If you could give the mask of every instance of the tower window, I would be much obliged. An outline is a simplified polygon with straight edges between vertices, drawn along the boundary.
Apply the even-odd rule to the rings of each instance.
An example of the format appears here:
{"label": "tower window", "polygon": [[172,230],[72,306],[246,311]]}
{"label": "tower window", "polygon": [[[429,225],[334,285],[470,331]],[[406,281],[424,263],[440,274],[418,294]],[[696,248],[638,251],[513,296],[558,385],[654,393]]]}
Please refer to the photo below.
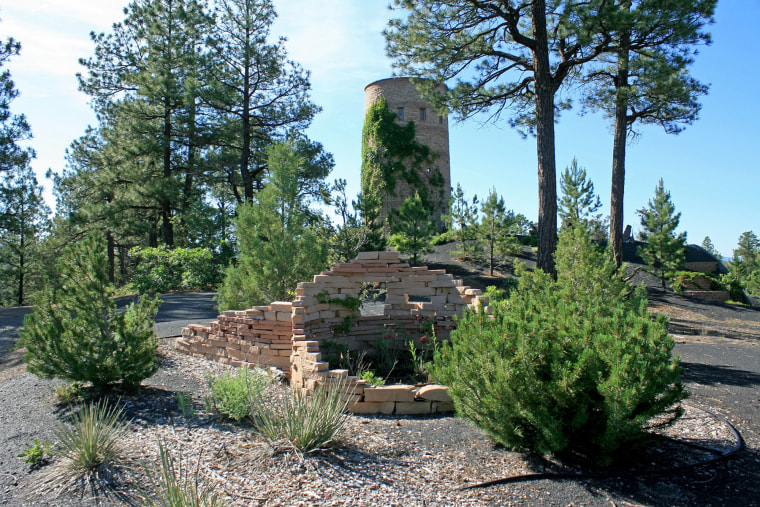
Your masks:
{"label": "tower window", "polygon": [[404,120],[404,109],[403,107],[399,107],[398,109],[397,107],[397,115],[399,119],[400,120]]}
{"label": "tower window", "polygon": [[419,120],[421,121],[425,121],[426,119],[426,112],[425,108],[420,108],[419,113]]}

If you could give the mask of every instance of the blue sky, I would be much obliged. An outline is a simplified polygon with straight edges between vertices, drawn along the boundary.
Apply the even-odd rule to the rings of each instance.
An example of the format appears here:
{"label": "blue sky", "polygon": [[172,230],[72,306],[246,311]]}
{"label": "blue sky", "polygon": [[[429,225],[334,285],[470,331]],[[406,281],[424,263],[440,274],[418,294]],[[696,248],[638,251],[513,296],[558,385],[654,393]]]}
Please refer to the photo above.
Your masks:
{"label": "blue sky", "polygon": [[[721,0],[712,27],[713,45],[702,48],[691,74],[712,86],[704,100],[700,120],[675,137],[655,127],[642,128],[643,135],[628,148],[625,206],[625,222],[639,229],[637,210],[648,203],[661,176],[682,216],[680,230],[688,232],[688,242],[700,244],[707,234],[723,255],[730,255],[741,233],[752,229],[760,235],[760,222],[755,207],[760,189],[760,118],[758,54],[755,50],[756,20],[760,18],[760,0]],[[336,165],[331,178],[347,178],[351,194],[358,193],[365,85],[392,74],[391,62],[385,55],[381,31],[393,13],[386,8],[389,0],[274,0],[279,16],[272,33],[287,37],[288,56],[311,71],[312,100],[323,108],[308,131],[309,137],[322,143],[335,157]],[[0,0],[0,39],[12,36],[23,44],[22,54],[8,65],[21,95],[13,104],[14,112],[26,114],[35,134],[31,144],[39,154],[33,165],[48,193],[52,183],[43,177],[48,168],[59,171],[64,167],[64,150],[95,121],[84,94],[77,91],[78,58],[91,56],[94,50],[88,36],[90,31],[109,31],[111,24],[123,19],[124,0]],[[534,220],[537,216],[537,188],[535,139],[523,139],[504,123],[484,125],[471,119],[463,123],[450,122],[451,182],[460,182],[468,195],[484,196],[494,186],[510,208]],[[562,113],[556,136],[558,173],[575,157],[588,172],[605,206],[609,201],[612,136],[609,123],[599,115],[578,116],[576,109]]]}

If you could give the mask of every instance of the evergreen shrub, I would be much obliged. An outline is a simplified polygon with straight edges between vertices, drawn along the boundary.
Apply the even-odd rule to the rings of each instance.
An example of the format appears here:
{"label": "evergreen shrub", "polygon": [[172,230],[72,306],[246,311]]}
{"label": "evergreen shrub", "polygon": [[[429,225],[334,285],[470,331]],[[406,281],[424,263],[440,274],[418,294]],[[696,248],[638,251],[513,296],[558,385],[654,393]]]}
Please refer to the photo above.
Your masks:
{"label": "evergreen shrub", "polygon": [[91,382],[96,388],[119,381],[135,385],[154,374],[158,368],[157,354],[158,342],[152,326],[161,300],[143,297],[136,303],[132,303],[123,311],[118,310],[113,297],[115,289],[109,282],[105,241],[100,237],[92,235],[65,249],[58,267],[61,277],[61,289],[49,288],[37,294],[33,301],[33,312],[25,317],[22,340],[27,349],[26,359],[28,371],[44,378],[56,377],[70,381]]}
{"label": "evergreen shrub", "polygon": [[590,459],[608,460],[616,449],[642,438],[645,425],[656,415],[668,415],[671,422],[681,415],[680,401],[687,396],[680,381],[681,368],[672,354],[674,342],[667,332],[667,322],[663,316],[651,317],[643,288],[633,290],[616,267],[610,255],[598,249],[591,241],[589,232],[583,225],[563,230],[556,255],[557,280],[539,270],[531,273],[519,268],[519,285],[506,300],[493,302],[493,315],[487,315],[482,308],[465,314],[452,334],[451,341],[438,349],[432,369],[434,380],[448,385],[458,413],[472,420],[496,440],[511,449],[535,451],[542,454],[575,453]]}

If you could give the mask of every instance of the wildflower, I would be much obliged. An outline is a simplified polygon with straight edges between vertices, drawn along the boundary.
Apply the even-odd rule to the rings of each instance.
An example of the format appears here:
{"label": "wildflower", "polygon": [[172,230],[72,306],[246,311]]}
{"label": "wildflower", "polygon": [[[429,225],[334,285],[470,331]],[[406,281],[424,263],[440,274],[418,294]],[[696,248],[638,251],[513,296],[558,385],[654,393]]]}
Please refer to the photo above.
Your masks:
{"label": "wildflower", "polygon": [[425,344],[427,340],[427,336],[423,335],[421,338],[421,342],[424,344]]}

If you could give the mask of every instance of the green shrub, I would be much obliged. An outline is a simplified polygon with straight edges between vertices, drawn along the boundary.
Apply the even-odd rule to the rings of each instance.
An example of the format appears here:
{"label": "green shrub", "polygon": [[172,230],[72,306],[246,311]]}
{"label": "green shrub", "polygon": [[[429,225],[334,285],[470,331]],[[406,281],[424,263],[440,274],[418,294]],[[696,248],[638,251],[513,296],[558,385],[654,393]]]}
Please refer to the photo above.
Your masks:
{"label": "green shrub", "polygon": [[295,391],[292,396],[276,401],[264,399],[263,393],[252,399],[254,407],[253,419],[255,431],[263,435],[272,442],[285,440],[297,449],[307,452],[324,447],[334,442],[346,424],[345,412],[351,399],[344,382],[335,382],[328,388],[321,386],[316,389],[311,396],[304,395],[299,391]]}
{"label": "green shrub", "polygon": [[741,281],[737,276],[736,273],[729,273],[720,275],[719,282],[720,289],[729,291],[731,300],[744,302],[744,287]]}
{"label": "green shrub", "polygon": [[211,402],[215,410],[224,417],[236,421],[240,421],[251,415],[252,409],[250,400],[258,397],[265,391],[271,380],[266,373],[241,367],[234,376],[226,371],[221,377],[209,378],[209,386],[211,393]]}
{"label": "green shrub", "polygon": [[72,425],[60,424],[54,429],[54,433],[59,441],[55,453],[67,459],[66,468],[78,476],[83,476],[112,461],[116,458],[119,441],[127,431],[127,425],[121,421],[123,411],[114,407],[109,407],[107,401],[101,401],[96,404],[88,404],[72,413]]}
{"label": "green shrub", "polygon": [[22,338],[27,349],[26,359],[28,371],[44,378],[56,377],[71,381],[90,381],[96,388],[118,381],[135,385],[154,374],[158,368],[157,354],[158,343],[152,324],[161,301],[144,297],[128,306],[125,311],[118,311],[113,297],[114,289],[108,278],[108,265],[103,238],[91,236],[64,250],[59,267],[62,284],[60,289],[48,289],[37,294],[33,301],[33,312],[25,317]]}
{"label": "green shrub", "polygon": [[464,314],[451,338],[451,342],[438,349],[432,368],[433,379],[448,385],[458,413],[472,420],[496,440],[512,449],[525,449],[545,454],[575,452],[592,459],[607,460],[616,449],[639,439],[647,422],[656,415],[668,413],[673,421],[681,412],[678,402],[687,396],[681,385],[678,359],[672,357],[673,339],[667,335],[667,321],[661,316],[654,318],[648,313],[644,289],[632,290],[607,254],[594,247],[586,228],[579,226],[565,230],[561,235],[556,258],[558,277],[556,281],[540,270],[530,273],[519,269],[519,286],[505,302],[495,301],[493,316],[486,315],[482,309]]}
{"label": "green shrub", "polygon": [[365,381],[370,385],[377,386],[381,386],[385,385],[385,380],[381,377],[375,376],[375,372],[371,370],[363,372],[360,378]]}
{"label": "green shrub", "polygon": [[198,466],[192,476],[180,453],[179,460],[175,459],[164,441],[159,439],[158,444],[160,464],[158,473],[146,467],[144,469],[149,481],[150,487],[149,491],[139,489],[139,495],[140,505],[151,507],[213,507],[227,505],[214,488],[200,479]]}
{"label": "green shrub", "polygon": [[201,248],[178,248],[170,249],[163,246],[156,248],[147,248],[141,249],[136,247],[130,250],[130,256],[136,258],[138,262],[131,284],[138,293],[161,293],[172,290],[179,290],[202,289],[212,287],[221,281],[221,272],[214,263],[211,252],[207,249]]}

